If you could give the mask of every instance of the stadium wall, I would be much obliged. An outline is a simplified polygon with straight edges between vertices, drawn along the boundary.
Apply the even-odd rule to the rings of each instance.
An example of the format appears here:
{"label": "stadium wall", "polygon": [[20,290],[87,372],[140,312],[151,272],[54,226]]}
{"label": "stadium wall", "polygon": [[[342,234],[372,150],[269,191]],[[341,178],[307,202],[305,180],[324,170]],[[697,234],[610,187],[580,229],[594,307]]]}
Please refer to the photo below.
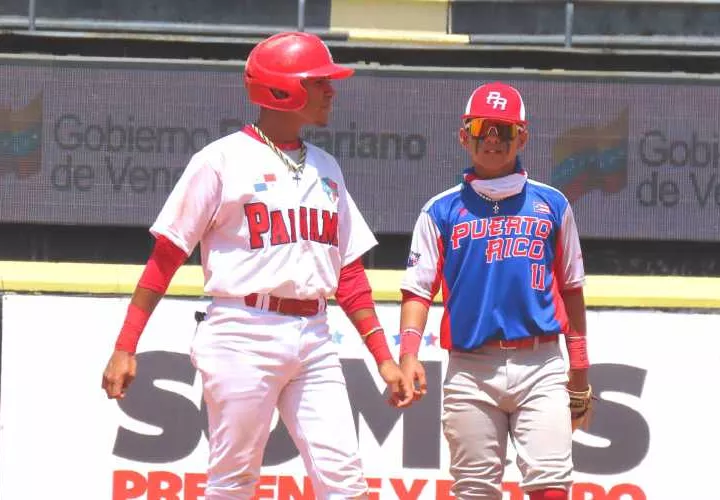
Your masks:
{"label": "stadium wall", "polygon": [[[189,359],[189,347],[196,330],[193,312],[204,309],[210,301],[202,295],[202,275],[198,266],[183,266],[155,312],[139,345],[139,373],[126,400],[109,402],[100,388],[100,377],[141,268],[134,266],[14,262],[0,262],[1,321],[0,410],[0,497],[4,500],[45,500],[50,490],[53,500],[202,499],[207,449],[204,407],[198,377]],[[669,500],[679,498],[709,498],[714,490],[712,461],[703,458],[720,444],[720,439],[695,425],[683,429],[683,439],[677,439],[677,424],[685,415],[680,404],[668,404],[668,398],[678,401],[708,401],[702,381],[712,379],[718,340],[720,279],[589,276],[587,287],[591,380],[599,397],[590,429],[575,432],[573,447],[576,468],[573,500]],[[448,355],[437,344],[442,307],[436,302],[432,307],[420,354],[428,372],[429,392],[420,404],[401,412],[388,408],[372,361],[347,319],[334,303],[329,308],[330,334],[342,361],[366,469],[375,499],[450,499],[447,448],[440,425],[441,388]],[[282,423],[275,419],[258,490],[260,498],[312,500],[312,491],[296,449]],[[394,355],[399,351],[395,337],[399,320],[398,289],[400,270],[369,273],[381,319]],[[520,478],[510,447],[504,486],[508,500],[524,500],[518,486]],[[673,363],[691,362],[693,374],[687,379],[678,376]],[[33,488],[38,469],[43,471],[42,485]]]}

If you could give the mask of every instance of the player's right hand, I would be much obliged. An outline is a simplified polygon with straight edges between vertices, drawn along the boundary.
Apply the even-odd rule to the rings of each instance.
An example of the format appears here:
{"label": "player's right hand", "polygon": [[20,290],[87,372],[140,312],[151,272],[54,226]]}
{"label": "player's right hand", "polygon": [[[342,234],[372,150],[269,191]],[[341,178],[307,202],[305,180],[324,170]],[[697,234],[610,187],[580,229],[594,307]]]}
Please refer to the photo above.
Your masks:
{"label": "player's right hand", "polygon": [[407,354],[401,357],[400,366],[402,371],[412,384],[415,401],[420,400],[427,392],[427,385],[425,372],[422,364],[415,355]]}
{"label": "player's right hand", "polygon": [[106,392],[108,399],[121,399],[125,397],[127,389],[136,376],[136,359],[134,354],[119,350],[115,350],[111,356],[104,371],[102,381],[102,389]]}
{"label": "player's right hand", "polygon": [[400,408],[407,407],[412,403],[413,399],[412,381],[406,377],[394,360],[388,360],[381,363],[378,368],[381,376],[387,385],[390,392],[390,396],[388,402],[393,406]]}

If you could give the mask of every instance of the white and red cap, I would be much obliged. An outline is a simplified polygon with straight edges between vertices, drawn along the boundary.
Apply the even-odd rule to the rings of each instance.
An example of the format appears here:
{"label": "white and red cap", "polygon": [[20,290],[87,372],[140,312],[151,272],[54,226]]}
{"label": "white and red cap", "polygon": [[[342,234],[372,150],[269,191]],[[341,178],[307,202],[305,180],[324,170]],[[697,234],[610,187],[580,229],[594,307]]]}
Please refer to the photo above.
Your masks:
{"label": "white and red cap", "polygon": [[500,82],[492,82],[480,86],[473,92],[468,101],[462,119],[479,118],[487,118],[509,123],[527,125],[526,111],[524,103],[519,91],[510,85]]}

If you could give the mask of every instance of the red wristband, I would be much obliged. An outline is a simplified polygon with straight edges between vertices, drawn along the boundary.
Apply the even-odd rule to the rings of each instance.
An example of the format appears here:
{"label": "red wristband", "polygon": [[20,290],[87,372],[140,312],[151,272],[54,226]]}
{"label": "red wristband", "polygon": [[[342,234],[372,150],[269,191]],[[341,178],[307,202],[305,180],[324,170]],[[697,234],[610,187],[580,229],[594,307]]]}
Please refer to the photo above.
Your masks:
{"label": "red wristband", "polygon": [[365,344],[378,365],[383,362],[393,358],[386,340],[384,330],[381,329],[367,338]]}
{"label": "red wristband", "polygon": [[150,313],[131,303],[128,307],[125,320],[115,345],[116,350],[124,351],[130,353],[135,353],[139,340],[150,317]]}
{"label": "red wristband", "polygon": [[587,339],[585,335],[572,332],[566,335],[566,343],[569,360],[570,369],[588,369],[590,365],[587,350]]}
{"label": "red wristband", "polygon": [[386,340],[385,333],[376,316],[373,315],[358,321],[355,325],[365,343],[366,346],[378,365],[379,364],[393,358]]}
{"label": "red wristband", "polygon": [[409,328],[409,327],[402,330],[400,334],[401,338],[400,357],[408,354],[417,356],[418,355],[423,333],[414,328]]}

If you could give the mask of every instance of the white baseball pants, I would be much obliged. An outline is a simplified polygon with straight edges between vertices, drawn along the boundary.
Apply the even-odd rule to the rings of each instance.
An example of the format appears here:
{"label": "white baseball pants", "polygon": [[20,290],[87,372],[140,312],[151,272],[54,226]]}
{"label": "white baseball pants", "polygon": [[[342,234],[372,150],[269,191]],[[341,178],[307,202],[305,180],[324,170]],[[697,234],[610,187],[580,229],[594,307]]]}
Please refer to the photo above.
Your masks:
{"label": "white baseball pants", "polygon": [[209,424],[209,463],[205,500],[235,500],[250,499],[253,495],[260,470],[274,412],[276,407],[301,455],[318,499],[341,499],[362,497],[368,490],[363,474],[353,418],[339,358],[333,346],[325,312],[310,318],[283,315],[247,307],[235,300],[215,300],[208,309],[207,319],[200,326],[191,347],[191,360],[201,374]]}
{"label": "white baseball pants", "polygon": [[529,349],[508,350],[495,347],[484,347],[472,352],[451,352],[444,387],[442,425],[450,450],[450,472],[454,479],[453,493],[459,499],[478,498],[485,500],[502,499],[501,487],[509,435],[517,452],[517,464],[524,480],[520,485],[525,491],[547,488],[569,489],[571,485],[572,463],[572,435],[568,396],[566,386],[568,379],[560,347],[557,343],[545,343]]}

